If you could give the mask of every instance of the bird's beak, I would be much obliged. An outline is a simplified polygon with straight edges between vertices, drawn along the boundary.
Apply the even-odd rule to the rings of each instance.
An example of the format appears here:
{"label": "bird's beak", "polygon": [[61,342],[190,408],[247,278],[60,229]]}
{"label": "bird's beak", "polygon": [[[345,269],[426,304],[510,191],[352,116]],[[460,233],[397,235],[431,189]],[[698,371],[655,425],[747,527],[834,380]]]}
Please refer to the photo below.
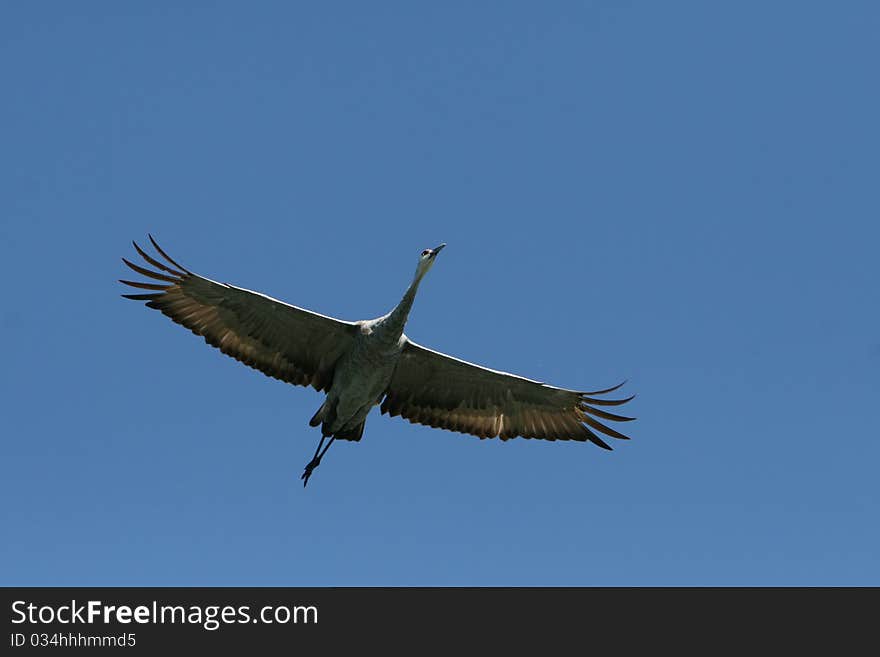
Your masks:
{"label": "bird's beak", "polygon": [[436,256],[442,249],[446,247],[446,243],[442,243],[436,247],[432,250],[432,257],[436,257]]}

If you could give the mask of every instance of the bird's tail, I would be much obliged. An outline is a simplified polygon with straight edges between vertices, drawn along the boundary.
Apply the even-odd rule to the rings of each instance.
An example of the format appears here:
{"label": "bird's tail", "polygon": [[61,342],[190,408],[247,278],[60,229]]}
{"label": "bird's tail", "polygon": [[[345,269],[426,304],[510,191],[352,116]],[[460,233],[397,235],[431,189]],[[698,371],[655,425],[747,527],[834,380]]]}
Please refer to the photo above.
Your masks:
{"label": "bird's tail", "polygon": [[365,420],[360,423],[360,424],[353,428],[339,431],[334,434],[334,438],[354,441],[358,441],[361,439],[365,425]]}
{"label": "bird's tail", "polygon": [[355,441],[360,441],[364,430],[365,420],[353,428],[340,430],[334,433],[330,430],[330,426],[336,421],[336,408],[326,400],[316,412],[309,422],[309,426],[315,426],[322,425],[322,435],[326,437],[331,436],[340,439]]}

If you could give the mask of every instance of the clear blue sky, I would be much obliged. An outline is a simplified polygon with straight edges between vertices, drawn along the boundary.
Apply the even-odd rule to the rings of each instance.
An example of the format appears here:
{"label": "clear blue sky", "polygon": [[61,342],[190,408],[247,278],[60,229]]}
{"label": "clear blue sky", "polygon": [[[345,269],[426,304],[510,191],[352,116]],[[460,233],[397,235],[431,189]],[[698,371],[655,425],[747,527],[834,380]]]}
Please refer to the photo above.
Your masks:
{"label": "clear blue sky", "polygon": [[[5,283],[0,308],[2,421],[2,584],[57,585],[879,585],[880,342],[878,5],[871,2],[692,2],[208,3],[5,3],[0,11],[0,253]],[[155,312],[121,298],[122,257],[149,231],[187,268],[337,317],[355,319],[379,316],[398,302],[423,247],[449,243],[421,289],[406,332],[422,345],[568,388],[600,388],[629,379],[632,440],[607,453],[589,444],[485,441],[370,414],[363,442],[335,445],[305,491],[298,478],[320,435],[306,424],[322,399],[316,391],[278,383],[227,358]]]}

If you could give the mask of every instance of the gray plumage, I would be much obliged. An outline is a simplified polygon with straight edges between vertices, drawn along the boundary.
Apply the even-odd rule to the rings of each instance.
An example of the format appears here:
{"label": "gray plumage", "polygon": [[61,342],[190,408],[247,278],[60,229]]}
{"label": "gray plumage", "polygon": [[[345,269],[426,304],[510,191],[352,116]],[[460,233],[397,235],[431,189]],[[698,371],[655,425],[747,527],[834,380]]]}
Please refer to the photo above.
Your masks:
{"label": "gray plumage", "polygon": [[414,278],[397,307],[378,319],[350,322],[314,313],[249,290],[210,280],[187,270],[168,256],[150,236],[158,255],[154,258],[133,242],[136,252],[155,270],[122,259],[134,271],[160,283],[120,280],[124,284],[151,292],[122,295],[160,311],[233,358],[272,377],[296,385],[311,386],[328,394],[309,424],[321,427],[321,442],[302,476],[305,484],[335,438],[360,441],[368,411],[381,403],[381,413],[406,418],[411,422],[487,438],[525,438],[589,441],[605,449],[612,449],[596,432],[622,440],[627,437],[596,419],[624,422],[633,419],[598,408],[624,404],[633,398],[609,399],[599,397],[621,386],[588,392],[563,389],[463,361],[418,345],[407,338],[403,330],[420,284],[445,244],[421,252]]}

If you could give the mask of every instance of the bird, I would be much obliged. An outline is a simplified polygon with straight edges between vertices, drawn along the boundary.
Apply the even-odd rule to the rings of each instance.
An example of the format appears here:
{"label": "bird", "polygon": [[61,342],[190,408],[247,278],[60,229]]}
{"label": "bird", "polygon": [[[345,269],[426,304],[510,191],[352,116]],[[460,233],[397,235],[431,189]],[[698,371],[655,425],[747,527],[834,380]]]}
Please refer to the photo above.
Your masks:
{"label": "bird", "polygon": [[417,344],[406,336],[404,329],[419,287],[447,244],[421,250],[413,278],[398,304],[389,312],[375,319],[344,321],[289,304],[260,293],[208,279],[178,264],[147,234],[155,252],[152,256],[133,240],[134,249],[148,267],[121,258],[127,267],[151,281],[118,280],[124,284],[147,292],[121,295],[162,313],[225,354],[273,378],[326,393],[323,401],[308,423],[312,428],[320,425],[321,436],[314,454],[301,475],[304,488],[334,440],[361,441],[369,411],[378,405],[382,414],[430,427],[505,441],[518,437],[534,439],[590,442],[603,449],[612,449],[602,436],[625,440],[630,438],[599,420],[625,423],[636,419],[604,410],[630,402],[635,396],[617,399],[605,398],[627,382],[593,392],[567,389],[471,363]]}

